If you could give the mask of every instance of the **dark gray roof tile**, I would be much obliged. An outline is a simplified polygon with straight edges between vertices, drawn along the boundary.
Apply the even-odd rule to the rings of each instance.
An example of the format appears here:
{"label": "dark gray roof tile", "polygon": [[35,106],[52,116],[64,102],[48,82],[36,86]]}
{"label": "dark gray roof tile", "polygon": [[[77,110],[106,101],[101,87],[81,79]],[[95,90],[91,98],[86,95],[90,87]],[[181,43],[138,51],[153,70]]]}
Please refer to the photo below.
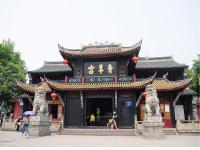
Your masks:
{"label": "dark gray roof tile", "polygon": [[141,57],[139,61],[138,61],[136,65],[136,69],[157,69],[172,68],[187,68],[188,66],[184,64],[180,64],[174,61],[172,57],[155,57],[149,58]]}
{"label": "dark gray roof tile", "polygon": [[189,88],[186,88],[186,90],[185,88],[181,94],[181,96],[193,95],[197,95],[197,93]]}
{"label": "dark gray roof tile", "polygon": [[57,62],[45,62],[43,66],[35,70],[31,71],[28,72],[31,73],[45,73],[60,72],[68,72],[72,71],[71,67],[67,64],[63,64],[63,62],[59,62],[61,61]]}

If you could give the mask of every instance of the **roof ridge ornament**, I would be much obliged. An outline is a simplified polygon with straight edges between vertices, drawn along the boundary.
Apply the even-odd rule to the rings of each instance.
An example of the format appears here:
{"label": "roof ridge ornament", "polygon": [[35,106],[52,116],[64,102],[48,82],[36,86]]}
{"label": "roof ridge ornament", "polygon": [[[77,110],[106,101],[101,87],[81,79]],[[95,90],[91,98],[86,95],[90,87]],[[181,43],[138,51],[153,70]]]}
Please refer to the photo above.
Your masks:
{"label": "roof ridge ornament", "polygon": [[118,43],[108,42],[108,45],[107,42],[103,43],[101,42],[100,44],[96,42],[94,43],[96,44],[90,44],[90,46],[87,45],[82,47],[82,49],[71,49],[65,48],[59,45],[59,50],[63,58],[67,58],[90,57],[104,57],[123,56],[136,55],[137,57],[140,50],[142,41],[141,40],[132,46],[127,47],[123,47],[122,48],[121,43]]}
{"label": "roof ridge ornament", "polygon": [[167,71],[167,73],[163,75],[163,78],[167,79],[168,73]]}
{"label": "roof ridge ornament", "polygon": [[82,49],[80,50],[82,51],[87,48],[94,47],[98,47],[96,48],[100,47],[104,47],[111,46],[121,47],[121,43],[109,42],[108,40],[104,42],[100,42],[96,41],[94,43],[90,43],[86,45],[81,45]]}

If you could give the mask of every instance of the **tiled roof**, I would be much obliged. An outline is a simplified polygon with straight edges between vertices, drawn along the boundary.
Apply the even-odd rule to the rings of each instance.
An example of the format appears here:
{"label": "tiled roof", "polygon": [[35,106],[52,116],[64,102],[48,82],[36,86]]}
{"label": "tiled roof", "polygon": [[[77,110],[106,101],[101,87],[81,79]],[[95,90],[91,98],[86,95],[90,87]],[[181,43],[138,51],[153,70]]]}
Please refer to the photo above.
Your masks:
{"label": "tiled roof", "polygon": [[131,55],[136,54],[137,56],[141,47],[142,41],[140,41],[134,45],[130,47],[122,47],[119,45],[108,45],[92,46],[88,46],[81,49],[68,49],[63,47],[59,45],[58,46],[59,49],[61,54],[64,58],[81,57],[93,57],[106,56],[104,57],[111,56],[118,56]]}
{"label": "tiled roof", "polygon": [[[108,89],[140,89],[145,88],[146,85],[152,81],[152,78],[147,78],[149,79],[146,79],[134,82],[126,82],[108,83],[60,83],[53,81],[47,80],[49,86],[55,89],[63,91],[72,90],[89,90]],[[168,91],[181,90],[185,88],[189,85],[190,81],[191,80],[186,79],[186,80],[173,81],[169,81],[166,79],[155,79],[154,81],[153,79],[153,84],[158,91]]]}
{"label": "tiled roof", "polygon": [[162,78],[161,79],[157,79],[153,80],[153,84],[157,90],[158,91],[169,91],[180,90],[184,89],[189,85],[191,80],[189,79],[174,81],[170,81],[166,79]]}
{"label": "tiled roof", "polygon": [[141,57],[139,61],[138,61],[136,65],[136,69],[159,69],[163,68],[161,69],[168,68],[183,68],[188,67],[188,66],[184,64],[180,64],[174,61],[172,57],[155,57],[149,58]]}
{"label": "tiled roof", "polygon": [[60,83],[53,81],[47,80],[49,86],[55,89],[63,91],[68,90],[90,90],[107,89],[140,89],[145,88],[145,87],[148,83],[152,81],[152,78],[148,78],[140,81],[132,82],[128,82],[106,83]]}
{"label": "tiled roof", "polygon": [[[174,81],[170,81],[166,79],[162,78],[158,79],[148,78],[147,79],[139,80],[135,82],[120,82],[114,83],[116,82],[108,83],[61,83],[54,81],[53,81],[46,79],[46,82],[42,82],[42,84],[45,88],[47,92],[51,92],[52,91],[51,88],[56,89],[61,91],[74,90],[92,90],[105,89],[103,90],[110,89],[142,89],[153,80],[153,84],[157,90],[158,91],[168,91],[181,90],[185,89],[190,83],[191,80],[189,79]],[[17,85],[23,90],[30,93],[34,93],[36,88],[38,85],[31,84],[27,84],[17,81]],[[187,90],[183,90],[183,94],[192,94],[191,91],[189,93]]]}
{"label": "tiled roof", "polygon": [[[39,84],[27,84],[20,81],[17,81],[17,86],[24,91],[28,92],[29,93],[35,93],[35,91]],[[45,89],[47,92],[48,93],[50,93],[52,90],[51,89],[46,82],[42,82],[41,84]]]}
{"label": "tiled roof", "polygon": [[44,62],[44,64],[41,68],[31,71],[28,72],[31,73],[48,73],[63,72],[67,72],[72,71],[72,70],[68,64],[62,64],[64,63],[60,61],[58,62]]}
{"label": "tiled roof", "polygon": [[197,93],[189,88],[186,88],[186,90],[185,88],[181,94],[181,96],[193,95],[197,95]]}

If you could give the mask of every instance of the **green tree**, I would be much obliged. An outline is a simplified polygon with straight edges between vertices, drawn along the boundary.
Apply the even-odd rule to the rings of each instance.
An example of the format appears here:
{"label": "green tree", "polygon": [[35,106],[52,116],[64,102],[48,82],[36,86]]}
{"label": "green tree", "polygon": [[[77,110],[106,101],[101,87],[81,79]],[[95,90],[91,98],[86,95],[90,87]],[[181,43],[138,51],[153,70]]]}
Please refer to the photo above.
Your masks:
{"label": "green tree", "polygon": [[199,81],[198,81],[200,77],[200,55],[199,53],[196,60],[193,60],[193,64],[191,69],[189,69],[187,73],[188,77],[192,78],[192,83],[191,87],[194,91],[198,92],[198,88],[199,84],[198,86]]}
{"label": "green tree", "polygon": [[[9,40],[3,40],[0,44],[0,106],[4,100],[4,103],[7,104],[9,101],[14,100],[16,99],[18,95],[16,83],[16,80],[19,80],[25,82],[26,73],[26,69],[24,61],[22,60],[19,52],[14,51],[14,43]],[[5,106],[4,109],[7,107],[8,107],[8,105],[5,105]]]}

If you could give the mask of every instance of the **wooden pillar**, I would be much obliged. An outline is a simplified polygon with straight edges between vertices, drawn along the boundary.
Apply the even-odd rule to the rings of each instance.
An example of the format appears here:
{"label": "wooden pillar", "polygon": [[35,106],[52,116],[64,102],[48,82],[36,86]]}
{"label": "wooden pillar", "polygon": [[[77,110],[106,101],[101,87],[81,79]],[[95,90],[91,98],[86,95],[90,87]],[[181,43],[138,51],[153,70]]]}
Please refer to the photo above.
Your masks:
{"label": "wooden pillar", "polygon": [[194,120],[194,116],[193,112],[192,103],[193,97],[189,96],[191,97],[188,97],[189,101],[188,100],[189,110],[189,115],[191,120]]}
{"label": "wooden pillar", "polygon": [[[114,103],[114,110],[118,115],[119,116],[118,112],[119,114],[118,109],[118,93],[116,89],[115,91],[115,95],[114,98],[115,96]],[[117,127],[119,124],[119,120],[118,122],[119,117],[117,117]]]}
{"label": "wooden pillar", "polygon": [[80,110],[81,108],[80,114],[81,126],[84,126],[83,115],[84,117],[83,112],[84,114],[83,107],[83,93],[84,92],[80,91],[80,102],[81,106]]}
{"label": "wooden pillar", "polygon": [[61,104],[58,105],[57,114],[57,119],[60,120],[61,120],[62,116],[62,112],[63,108]]}
{"label": "wooden pillar", "polygon": [[[22,111],[21,109],[20,106],[21,108],[20,103],[18,100],[15,102],[14,111],[13,118],[14,120],[18,118],[20,114],[21,110]],[[22,112],[22,113],[23,113],[24,112]]]}
{"label": "wooden pillar", "polygon": [[68,81],[68,76],[65,76],[65,83],[69,82]]}
{"label": "wooden pillar", "polygon": [[114,104],[116,113],[117,112],[117,108],[118,98],[118,94],[116,89],[115,92],[115,97]]}
{"label": "wooden pillar", "polygon": [[136,74],[133,74],[132,77],[132,81],[135,82],[136,82]]}
{"label": "wooden pillar", "polygon": [[[137,93],[133,92],[133,107],[134,117],[134,121],[133,119],[134,123],[134,127],[133,125],[134,129],[135,129],[136,129],[137,117],[137,113],[136,100],[136,94]],[[137,130],[135,130],[135,131],[136,131]]]}
{"label": "wooden pillar", "polygon": [[174,95],[170,94],[170,102],[171,112],[172,120],[172,124],[173,128],[176,127],[175,113],[174,111],[173,102],[173,96]]}
{"label": "wooden pillar", "polygon": [[[117,113],[118,111],[117,110],[118,96],[117,90],[115,90],[115,94],[114,99],[115,97],[114,102],[114,109]],[[116,79],[114,79],[116,84],[118,81],[118,77],[116,73],[114,78]]]}
{"label": "wooden pillar", "polygon": [[67,127],[68,125],[68,112],[69,114],[68,109],[67,97],[68,96],[64,95],[64,107],[65,105],[64,110],[64,125],[62,126]]}

